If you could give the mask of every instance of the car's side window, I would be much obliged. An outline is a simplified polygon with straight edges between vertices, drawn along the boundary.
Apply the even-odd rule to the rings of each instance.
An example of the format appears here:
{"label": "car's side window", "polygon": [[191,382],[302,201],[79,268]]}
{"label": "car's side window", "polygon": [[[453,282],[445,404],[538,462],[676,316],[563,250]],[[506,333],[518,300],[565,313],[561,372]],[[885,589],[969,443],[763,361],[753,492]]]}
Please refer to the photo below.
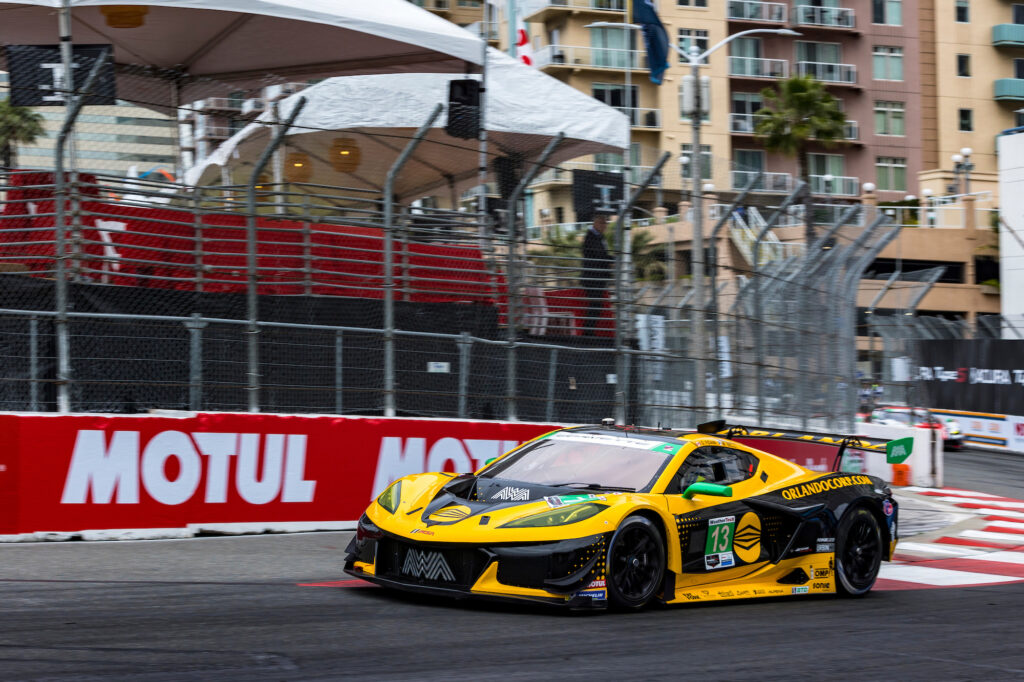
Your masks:
{"label": "car's side window", "polygon": [[730,448],[717,446],[706,446],[694,450],[685,460],[669,485],[665,493],[672,494],[681,493],[690,485],[696,482],[706,482],[724,485],[730,485],[747,479],[755,473],[758,463],[756,458],[751,454]]}

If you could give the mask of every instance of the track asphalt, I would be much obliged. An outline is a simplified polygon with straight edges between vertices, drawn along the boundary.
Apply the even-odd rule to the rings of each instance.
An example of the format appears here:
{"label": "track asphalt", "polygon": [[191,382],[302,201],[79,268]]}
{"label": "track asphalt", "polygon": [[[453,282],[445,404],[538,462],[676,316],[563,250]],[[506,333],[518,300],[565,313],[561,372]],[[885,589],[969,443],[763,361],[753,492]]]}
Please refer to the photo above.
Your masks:
{"label": "track asphalt", "polygon": [[[436,680],[630,679],[771,680],[877,679],[924,680],[1024,680],[1024,647],[1020,646],[1024,607],[1024,584],[995,584],[964,588],[877,591],[861,599],[804,597],[654,609],[638,614],[573,614],[532,608],[399,597],[355,580],[342,586],[306,586],[345,579],[340,562],[350,532],[158,541],[36,543],[0,546],[0,680]],[[947,485],[1022,498],[1024,459],[970,452],[947,456]],[[974,480],[960,480],[960,465]]]}

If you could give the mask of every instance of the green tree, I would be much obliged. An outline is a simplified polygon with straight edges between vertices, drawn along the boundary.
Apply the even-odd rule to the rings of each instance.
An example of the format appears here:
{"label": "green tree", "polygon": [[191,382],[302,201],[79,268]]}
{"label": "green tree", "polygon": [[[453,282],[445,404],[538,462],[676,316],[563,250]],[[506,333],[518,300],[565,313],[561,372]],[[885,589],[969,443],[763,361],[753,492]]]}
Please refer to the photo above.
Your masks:
{"label": "green tree", "polygon": [[813,218],[809,180],[808,147],[813,141],[831,149],[844,140],[845,116],[839,106],[838,100],[827,91],[821,82],[809,76],[796,75],[779,83],[778,89],[766,88],[761,91],[765,106],[755,114],[759,117],[754,133],[767,150],[780,153],[797,159],[799,177],[806,184],[804,197],[805,215],[805,237],[808,247],[814,238]]}
{"label": "green tree", "polygon": [[667,268],[663,244],[652,244],[652,236],[650,232],[638,229],[632,229],[632,255],[634,276],[637,281],[661,281],[666,278]]}
{"label": "green tree", "polygon": [[13,168],[16,160],[16,144],[33,144],[39,136],[44,135],[43,118],[40,114],[27,107],[12,106],[6,98],[0,102],[0,167],[7,168]]}

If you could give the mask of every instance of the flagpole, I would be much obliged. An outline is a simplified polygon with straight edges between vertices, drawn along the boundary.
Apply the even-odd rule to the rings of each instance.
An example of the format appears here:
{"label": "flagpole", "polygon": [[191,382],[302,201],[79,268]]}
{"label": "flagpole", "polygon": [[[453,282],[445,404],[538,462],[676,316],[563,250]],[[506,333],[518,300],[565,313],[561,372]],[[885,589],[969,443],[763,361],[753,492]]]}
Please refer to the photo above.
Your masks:
{"label": "flagpole", "polygon": [[511,57],[517,58],[518,26],[518,21],[516,5],[516,0],[507,0],[506,7],[508,26],[508,33],[509,45],[508,52]]}

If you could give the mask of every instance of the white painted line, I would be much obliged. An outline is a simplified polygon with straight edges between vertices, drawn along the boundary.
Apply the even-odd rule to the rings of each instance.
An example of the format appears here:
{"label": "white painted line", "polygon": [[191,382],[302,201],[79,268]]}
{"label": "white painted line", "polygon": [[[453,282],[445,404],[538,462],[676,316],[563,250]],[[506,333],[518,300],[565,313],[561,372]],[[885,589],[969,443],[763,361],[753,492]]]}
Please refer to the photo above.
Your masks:
{"label": "white painted line", "polygon": [[1024,552],[1002,551],[997,551],[971,557],[971,559],[1007,563],[1020,564],[1024,565]]}
{"label": "white painted line", "polygon": [[1009,530],[1011,529],[1016,530],[1024,530],[1024,522],[1000,521],[993,521],[986,527],[994,529],[999,528]]}
{"label": "white painted line", "polygon": [[897,491],[917,492],[921,493],[924,492],[931,493],[940,492],[946,495],[951,495],[973,497],[997,498],[1002,496],[978,492],[955,489],[941,488],[940,489],[923,487],[911,486],[897,489]]}
{"label": "white painted line", "polygon": [[1020,512],[1010,511],[1004,509],[984,508],[968,510],[979,515],[984,515],[1001,516],[1011,518],[1024,520],[1024,513]]}
{"label": "white painted line", "polygon": [[942,586],[1001,583],[1018,581],[1022,578],[986,574],[963,571],[957,571],[907,564],[883,564],[879,573],[880,578],[895,580],[906,582]]}
{"label": "white painted line", "polygon": [[966,503],[985,504],[993,506],[1004,507],[1010,509],[1024,509],[1024,502],[1005,502],[996,500],[979,498],[958,497],[950,496],[943,496],[939,497],[931,497],[931,500],[951,502],[955,504],[960,503]]}
{"label": "white painted line", "polygon": [[980,550],[967,547],[948,545],[941,545],[925,543],[904,542],[900,541],[897,545],[897,552],[904,551],[963,556],[977,554]]}
{"label": "white painted line", "polygon": [[969,530],[965,530],[959,534],[960,537],[975,538],[973,539],[999,541],[1015,543],[1015,544],[1024,545],[1024,537],[1018,534],[1006,533],[998,533],[985,531]]}

